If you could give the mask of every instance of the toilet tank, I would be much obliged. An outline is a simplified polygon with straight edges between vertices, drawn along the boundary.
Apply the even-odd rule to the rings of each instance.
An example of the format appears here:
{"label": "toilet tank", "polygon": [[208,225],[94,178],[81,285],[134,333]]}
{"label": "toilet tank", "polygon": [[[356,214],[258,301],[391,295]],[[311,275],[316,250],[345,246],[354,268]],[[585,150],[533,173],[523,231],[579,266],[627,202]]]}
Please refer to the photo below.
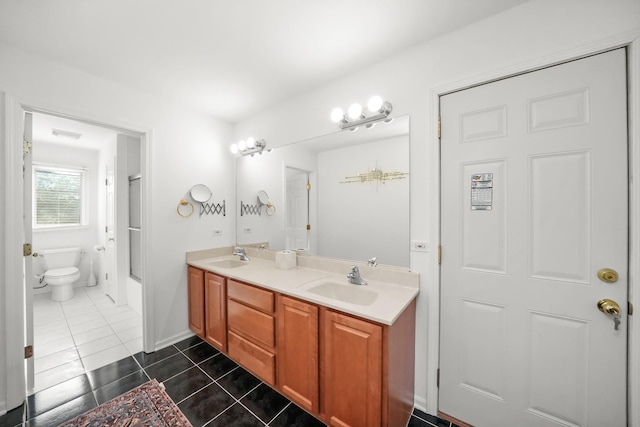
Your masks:
{"label": "toilet tank", "polygon": [[52,269],[67,267],[77,267],[79,264],[82,248],[78,247],[73,247],[69,248],[46,249],[38,251],[38,254],[43,267],[45,271]]}

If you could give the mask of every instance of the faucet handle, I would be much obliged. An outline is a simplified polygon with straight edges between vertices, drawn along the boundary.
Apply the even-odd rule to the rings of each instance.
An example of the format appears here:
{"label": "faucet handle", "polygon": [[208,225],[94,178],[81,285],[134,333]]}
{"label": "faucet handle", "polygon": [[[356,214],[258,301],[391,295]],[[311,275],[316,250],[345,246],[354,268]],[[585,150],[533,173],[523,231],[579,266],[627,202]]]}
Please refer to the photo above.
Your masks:
{"label": "faucet handle", "polygon": [[358,266],[354,265],[355,266],[351,266],[351,272],[354,273],[359,273],[359,269]]}

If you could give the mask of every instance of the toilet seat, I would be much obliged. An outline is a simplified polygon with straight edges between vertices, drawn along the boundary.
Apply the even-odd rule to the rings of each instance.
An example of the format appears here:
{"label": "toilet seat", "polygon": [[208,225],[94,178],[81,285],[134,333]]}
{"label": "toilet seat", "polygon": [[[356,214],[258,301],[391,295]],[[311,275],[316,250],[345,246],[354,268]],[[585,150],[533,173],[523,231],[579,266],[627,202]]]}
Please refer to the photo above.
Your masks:
{"label": "toilet seat", "polygon": [[60,279],[71,277],[79,273],[79,269],[76,267],[63,267],[65,268],[60,268],[48,270],[45,273],[45,278]]}
{"label": "toilet seat", "polygon": [[80,270],[76,267],[63,267],[65,268],[52,269],[46,271],[44,277],[47,284],[52,285],[54,289],[54,293],[56,288],[60,289],[62,287],[68,287],[70,292],[72,283],[76,282],[80,277]]}

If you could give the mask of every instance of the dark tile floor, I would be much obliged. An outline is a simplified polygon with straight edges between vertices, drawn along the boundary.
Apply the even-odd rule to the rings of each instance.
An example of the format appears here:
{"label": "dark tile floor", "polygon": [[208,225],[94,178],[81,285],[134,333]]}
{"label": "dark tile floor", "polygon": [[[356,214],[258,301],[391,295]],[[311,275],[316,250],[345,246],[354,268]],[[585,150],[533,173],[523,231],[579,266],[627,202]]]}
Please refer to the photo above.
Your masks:
{"label": "dark tile floor", "polygon": [[[167,392],[194,426],[288,427],[293,426],[311,427],[324,425],[211,346],[197,337],[193,337],[150,354],[140,353],[82,375],[29,396],[25,404],[0,417],[0,427],[30,426],[56,426],[153,378],[164,383]],[[455,427],[448,422],[415,409],[408,427]]]}

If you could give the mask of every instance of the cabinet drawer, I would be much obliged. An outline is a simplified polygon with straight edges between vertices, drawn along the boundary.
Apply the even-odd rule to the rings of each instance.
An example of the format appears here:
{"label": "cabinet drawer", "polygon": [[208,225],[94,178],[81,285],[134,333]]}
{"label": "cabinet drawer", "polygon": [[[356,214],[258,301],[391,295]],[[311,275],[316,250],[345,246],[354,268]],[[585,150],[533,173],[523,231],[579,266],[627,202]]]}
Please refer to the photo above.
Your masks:
{"label": "cabinet drawer", "polygon": [[248,285],[230,279],[228,280],[227,289],[228,297],[265,312],[270,313],[274,313],[275,303],[275,297],[273,292]]}
{"label": "cabinet drawer", "polygon": [[246,340],[230,331],[228,332],[228,346],[229,356],[243,366],[271,385],[275,385],[275,355]]}
{"label": "cabinet drawer", "polygon": [[271,348],[275,347],[275,320],[273,316],[261,312],[232,300],[228,300],[227,309],[227,316],[228,327],[249,339],[259,344],[263,344]]}

